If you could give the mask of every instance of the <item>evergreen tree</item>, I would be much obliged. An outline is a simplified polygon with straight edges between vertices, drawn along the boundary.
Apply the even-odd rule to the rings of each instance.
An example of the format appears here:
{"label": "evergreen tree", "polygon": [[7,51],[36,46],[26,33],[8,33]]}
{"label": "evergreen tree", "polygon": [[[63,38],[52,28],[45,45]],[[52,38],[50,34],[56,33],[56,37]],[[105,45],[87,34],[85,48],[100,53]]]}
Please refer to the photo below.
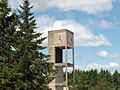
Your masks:
{"label": "evergreen tree", "polygon": [[98,74],[98,82],[96,87],[94,87],[98,90],[110,90],[111,86],[110,88],[110,84],[108,80],[109,76],[108,75],[109,72],[105,70],[101,69],[101,70]]}
{"label": "evergreen tree", "polygon": [[89,90],[95,90],[95,88],[97,84],[97,79],[98,71],[97,70],[93,70],[93,69],[89,71],[89,75],[88,78],[89,76],[88,82],[89,80]]}
{"label": "evergreen tree", "polygon": [[[6,0],[1,0],[0,3],[0,90],[13,90],[15,86],[13,83],[14,83],[13,81],[17,80],[17,77],[15,77],[20,75],[20,73],[17,73],[17,67],[18,65],[14,62],[12,61],[14,60],[13,57],[14,56],[13,43],[15,42],[15,38],[14,36],[17,23],[16,20],[17,22],[17,18],[15,14],[16,13],[12,13],[11,10],[9,7],[7,2],[9,1]],[[10,15],[11,12],[12,14]]]}
{"label": "evergreen tree", "polygon": [[34,7],[30,6],[30,5],[28,0],[24,0],[22,7],[20,4],[20,10],[18,10],[19,14],[19,26],[18,26],[20,30],[16,33],[17,42],[15,46],[15,51],[16,54],[14,58],[19,62],[21,63],[19,70],[23,75],[21,78],[21,84],[22,84],[20,88],[18,89],[27,90],[49,90],[48,84],[50,83],[53,78],[54,72],[53,68],[53,64],[49,63],[48,62],[48,55],[43,54],[41,51],[47,47],[42,46],[42,43],[46,38],[47,37],[43,38],[41,37],[42,33],[37,33],[35,32],[36,26],[36,20],[34,18],[33,13],[31,13],[31,9]]}
{"label": "evergreen tree", "polygon": [[[79,70],[75,70],[75,75],[76,73],[75,78],[76,78],[75,82],[75,86],[77,87],[71,87],[70,90],[120,90],[120,74],[116,71],[112,74],[107,70],[100,69],[102,70],[99,72],[97,70],[83,71]],[[68,76],[69,79],[72,79],[71,75],[73,74],[71,73],[69,73]]]}
{"label": "evergreen tree", "polygon": [[113,86],[114,90],[119,90],[120,88],[120,75],[117,71],[117,69],[113,74],[112,79],[113,82]]}

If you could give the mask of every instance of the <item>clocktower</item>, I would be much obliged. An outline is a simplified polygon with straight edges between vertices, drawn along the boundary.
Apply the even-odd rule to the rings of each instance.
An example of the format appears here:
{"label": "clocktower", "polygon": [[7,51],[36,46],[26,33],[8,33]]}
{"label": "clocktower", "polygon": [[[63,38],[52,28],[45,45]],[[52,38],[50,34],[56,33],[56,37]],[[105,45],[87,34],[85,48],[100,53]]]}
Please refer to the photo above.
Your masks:
{"label": "clocktower", "polygon": [[[70,31],[66,29],[61,29],[63,30],[57,30],[49,31],[48,34],[48,52],[50,56],[50,60],[49,61],[53,63],[54,63],[54,67],[57,71],[57,73],[54,80],[49,84],[50,88],[53,90],[63,90],[64,87],[66,87],[66,90],[68,90],[68,67],[72,67],[73,69],[73,82],[75,82],[75,80],[74,73],[75,75],[74,68],[74,37],[73,32]],[[66,74],[65,72],[65,81],[63,78],[63,73],[64,71],[65,70]],[[72,60],[72,62],[71,63],[67,62],[70,61],[67,59],[71,58]],[[72,54],[71,55],[70,57],[69,53],[69,49],[70,50]],[[63,68],[66,68],[64,69],[63,71]],[[64,59],[66,60],[63,60]]]}

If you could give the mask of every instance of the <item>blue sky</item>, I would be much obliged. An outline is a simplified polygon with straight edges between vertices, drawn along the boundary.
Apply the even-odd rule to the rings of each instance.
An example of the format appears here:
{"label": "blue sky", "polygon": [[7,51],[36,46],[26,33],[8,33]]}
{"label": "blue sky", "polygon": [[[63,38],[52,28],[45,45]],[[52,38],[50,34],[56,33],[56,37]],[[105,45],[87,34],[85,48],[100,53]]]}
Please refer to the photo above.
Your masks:
{"label": "blue sky", "polygon": [[[39,27],[35,30],[38,32],[44,32],[43,36],[47,36],[47,32],[51,30],[62,29],[67,29],[73,32],[74,32],[75,38],[75,60],[76,68],[82,69],[83,70],[96,69],[100,70],[101,68],[108,69],[111,71],[117,70],[120,71],[120,44],[119,40],[120,36],[120,9],[120,0],[30,0],[31,3],[34,7],[32,11],[34,12],[35,17],[37,21],[37,27]],[[8,0],[10,3],[11,7],[16,8],[18,8],[18,4],[21,4],[22,0]],[[47,44],[47,40],[44,42],[46,46]]]}

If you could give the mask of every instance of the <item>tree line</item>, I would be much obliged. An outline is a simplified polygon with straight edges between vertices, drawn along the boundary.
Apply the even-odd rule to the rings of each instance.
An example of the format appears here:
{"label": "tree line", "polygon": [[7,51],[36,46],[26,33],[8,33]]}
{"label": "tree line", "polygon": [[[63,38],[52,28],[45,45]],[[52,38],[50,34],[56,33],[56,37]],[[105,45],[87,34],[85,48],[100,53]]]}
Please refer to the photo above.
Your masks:
{"label": "tree line", "polygon": [[109,72],[111,71],[100,69],[102,70],[98,72],[97,70],[92,70],[94,69],[87,71],[75,70],[75,85],[73,85],[72,78],[72,72],[70,72],[68,73],[69,83],[68,81],[70,88],[71,86],[70,90],[120,90],[120,72],[119,74],[117,70],[113,73]]}
{"label": "tree line", "polygon": [[48,86],[49,83],[53,80],[54,76],[53,64],[49,63],[48,64],[48,60],[49,56],[41,52],[42,50],[46,48],[46,47],[43,46],[42,43],[46,38],[47,37],[41,37],[42,33],[37,33],[35,32],[36,26],[36,21],[32,12],[31,13],[31,8],[32,10],[33,6],[31,6],[28,0],[24,0],[22,5],[20,5],[20,9],[17,9],[13,11],[11,7],[9,5],[7,0],[0,0],[0,90],[50,90]]}

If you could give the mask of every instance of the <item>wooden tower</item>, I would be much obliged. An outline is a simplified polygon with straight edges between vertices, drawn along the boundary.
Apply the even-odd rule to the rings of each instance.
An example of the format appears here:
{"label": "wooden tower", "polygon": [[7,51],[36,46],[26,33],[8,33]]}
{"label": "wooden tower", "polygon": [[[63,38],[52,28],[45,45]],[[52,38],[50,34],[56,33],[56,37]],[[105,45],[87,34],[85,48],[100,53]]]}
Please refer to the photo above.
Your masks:
{"label": "wooden tower", "polygon": [[[63,90],[63,87],[66,87],[66,90],[68,90],[68,76],[67,71],[68,73],[68,67],[73,67],[73,82],[75,82],[74,71],[74,37],[73,32],[69,31],[66,29],[61,29],[63,30],[58,30],[48,31],[48,54],[50,55],[50,59],[49,61],[53,63],[54,63],[54,67],[57,71],[57,73],[54,80],[49,84],[49,87],[53,90]],[[72,53],[71,57],[70,55],[69,58],[72,58],[72,63],[69,63],[68,60],[68,49],[71,49]],[[66,72],[65,76],[66,78],[64,81],[63,78],[63,69],[64,67]],[[63,49],[64,51],[65,58],[65,62],[63,62]]]}

